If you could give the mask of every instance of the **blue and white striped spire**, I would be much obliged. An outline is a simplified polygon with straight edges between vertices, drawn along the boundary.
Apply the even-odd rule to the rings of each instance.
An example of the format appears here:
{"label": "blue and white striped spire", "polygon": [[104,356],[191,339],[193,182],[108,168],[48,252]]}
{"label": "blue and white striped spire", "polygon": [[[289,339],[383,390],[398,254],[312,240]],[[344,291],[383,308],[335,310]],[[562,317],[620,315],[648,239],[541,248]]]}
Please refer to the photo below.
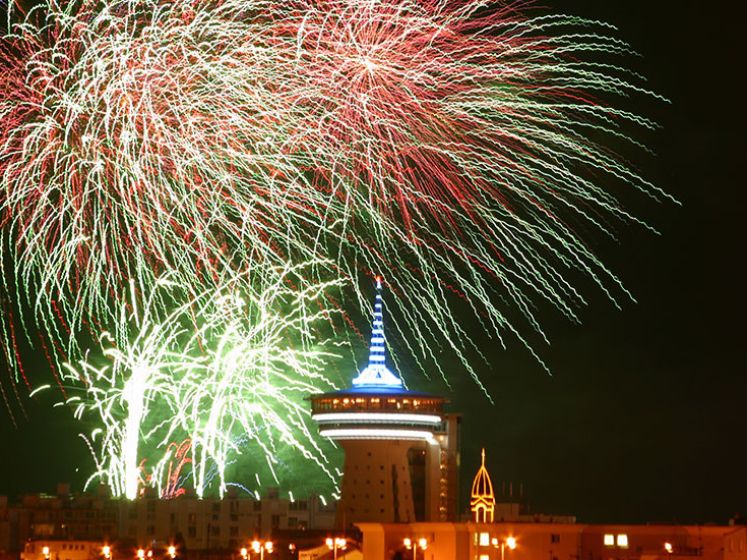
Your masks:
{"label": "blue and white striped spire", "polygon": [[352,381],[353,386],[358,387],[402,387],[402,381],[391,371],[386,366],[386,346],[383,317],[382,282],[381,276],[376,276],[376,290],[368,366]]}

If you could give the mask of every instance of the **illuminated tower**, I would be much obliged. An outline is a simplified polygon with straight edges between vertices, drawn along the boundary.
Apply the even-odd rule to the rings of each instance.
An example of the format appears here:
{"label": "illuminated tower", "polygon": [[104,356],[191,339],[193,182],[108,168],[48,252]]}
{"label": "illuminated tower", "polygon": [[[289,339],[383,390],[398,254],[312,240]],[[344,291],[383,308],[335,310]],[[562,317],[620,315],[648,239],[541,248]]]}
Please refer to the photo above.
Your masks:
{"label": "illuminated tower", "polygon": [[492,482],[485,466],[485,450],[482,448],[482,463],[473,481],[471,492],[470,508],[473,514],[475,523],[493,523],[494,519],[495,504],[495,500]]}
{"label": "illuminated tower", "polygon": [[312,416],[319,426],[321,435],[339,441],[345,452],[342,494],[337,511],[338,526],[348,525],[354,522],[410,522],[424,520],[451,520],[457,511],[456,497],[456,470],[458,462],[458,416],[443,414],[445,398],[406,390],[400,378],[387,367],[381,288],[381,278],[377,279],[368,366],[352,381],[352,387],[340,391],[311,396]]}

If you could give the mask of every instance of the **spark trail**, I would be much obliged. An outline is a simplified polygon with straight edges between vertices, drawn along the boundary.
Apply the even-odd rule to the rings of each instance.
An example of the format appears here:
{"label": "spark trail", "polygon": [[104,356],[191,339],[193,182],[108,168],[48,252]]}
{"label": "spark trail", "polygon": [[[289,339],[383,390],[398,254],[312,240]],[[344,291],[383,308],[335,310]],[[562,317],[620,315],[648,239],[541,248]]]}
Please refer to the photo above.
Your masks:
{"label": "spark trail", "polygon": [[[103,351],[67,368],[66,380],[70,385],[76,415],[98,426],[87,438],[97,466],[94,476],[111,487],[113,494],[135,498],[144,487],[153,486],[161,496],[173,496],[186,485],[202,498],[208,490],[224,495],[231,480],[225,479],[230,464],[241,464],[241,477],[254,485],[255,474],[261,473],[266,483],[278,484],[280,464],[294,456],[298,471],[283,481],[296,480],[297,486],[333,487],[334,478],[328,453],[331,448],[315,441],[305,396],[322,388],[335,386],[328,374],[337,356],[318,342],[312,343],[312,334],[330,320],[327,312],[314,311],[314,300],[340,283],[288,287],[283,283],[266,286],[262,291],[246,292],[240,278],[232,278],[216,292],[205,293],[175,308],[164,321],[152,308],[159,296],[180,300],[182,290],[167,279],[161,279],[138,315],[123,308],[122,319],[133,333],[119,344],[106,333],[102,336]],[[174,461],[188,458],[187,480],[175,481],[170,470]],[[279,275],[287,281],[299,271],[289,267]],[[183,450],[172,442],[189,442]]]}
{"label": "spark trail", "polygon": [[[574,322],[586,301],[577,284],[585,276],[615,302],[630,295],[594,253],[594,236],[612,236],[627,222],[646,225],[626,211],[624,202],[635,196],[669,199],[626,160],[631,151],[645,149],[635,139],[636,131],[656,128],[652,121],[626,109],[630,97],[658,98],[623,62],[634,54],[609,25],[572,16],[541,14],[523,2],[487,6],[477,0],[212,0],[197,2],[146,0],[48,1],[11,24],[0,45],[0,142],[0,211],[5,305],[16,312],[0,322],[5,357],[19,381],[18,338],[37,345],[33,330],[44,333],[51,364],[76,363],[86,351],[80,339],[110,331],[119,349],[127,348],[133,331],[119,320],[124,299],[138,309],[164,276],[183,287],[183,303],[220,290],[225,277],[243,278],[245,293],[278,283],[284,263],[312,263],[308,281],[344,280],[346,294],[320,294],[318,310],[367,308],[366,280],[371,271],[385,271],[395,336],[424,372],[432,368],[449,384],[437,352],[449,351],[481,387],[472,359],[481,353],[462,324],[476,322],[502,345],[516,337],[531,350],[530,337],[545,338],[535,310],[550,305]],[[229,445],[209,435],[183,433],[215,463]],[[169,323],[171,301],[156,297],[150,304],[155,324]],[[220,401],[229,389],[216,380],[209,395],[195,391],[194,402]],[[132,459],[121,484],[134,484]],[[193,467],[204,474],[210,468],[196,456]],[[143,396],[134,386],[126,394],[135,403]],[[241,273],[254,270],[251,283]]]}

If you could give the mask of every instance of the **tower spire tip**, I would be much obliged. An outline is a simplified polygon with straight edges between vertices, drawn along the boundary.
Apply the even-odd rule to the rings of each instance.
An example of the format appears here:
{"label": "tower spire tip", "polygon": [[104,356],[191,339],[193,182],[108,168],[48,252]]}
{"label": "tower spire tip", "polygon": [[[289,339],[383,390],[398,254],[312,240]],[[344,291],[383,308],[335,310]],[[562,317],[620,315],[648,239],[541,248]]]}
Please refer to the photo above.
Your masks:
{"label": "tower spire tip", "polygon": [[374,300],[372,328],[369,351],[369,364],[353,381],[353,386],[378,386],[401,387],[403,382],[386,367],[386,341],[384,331],[382,285],[382,275],[378,273],[375,277],[376,283],[376,292]]}

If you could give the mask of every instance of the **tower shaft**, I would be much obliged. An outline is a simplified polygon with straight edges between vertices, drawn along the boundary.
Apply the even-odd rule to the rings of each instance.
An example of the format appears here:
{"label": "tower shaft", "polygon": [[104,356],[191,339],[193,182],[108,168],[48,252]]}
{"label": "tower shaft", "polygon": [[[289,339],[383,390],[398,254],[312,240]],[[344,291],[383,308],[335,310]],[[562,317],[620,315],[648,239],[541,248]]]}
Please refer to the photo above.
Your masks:
{"label": "tower shaft", "polygon": [[412,522],[416,521],[409,458],[409,454],[415,442],[403,440],[343,440],[342,444],[345,454],[344,472],[342,486],[342,498],[338,505],[337,516],[338,526],[344,526],[352,521],[388,523]]}

